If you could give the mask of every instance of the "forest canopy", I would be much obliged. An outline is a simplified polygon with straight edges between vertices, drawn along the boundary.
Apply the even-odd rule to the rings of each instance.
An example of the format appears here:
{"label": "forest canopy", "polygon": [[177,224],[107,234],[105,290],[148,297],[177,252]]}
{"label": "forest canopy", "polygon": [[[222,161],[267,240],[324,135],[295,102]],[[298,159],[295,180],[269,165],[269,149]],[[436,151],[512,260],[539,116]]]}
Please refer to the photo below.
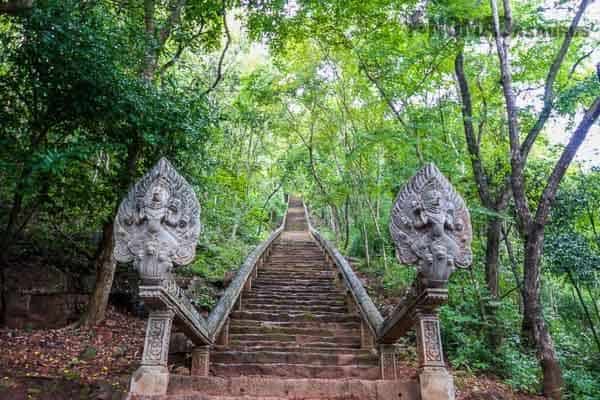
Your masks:
{"label": "forest canopy", "polygon": [[[12,264],[47,264],[95,275],[93,295],[80,323],[93,326],[103,320],[116,267],[112,252],[112,227],[117,206],[131,185],[162,157],[168,158],[193,187],[200,203],[203,228],[194,264],[178,269],[179,274],[198,276],[210,283],[222,282],[279,223],[286,207],[285,194],[296,194],[306,202],[317,225],[360,272],[374,279],[370,292],[386,310],[385,298],[397,298],[414,278],[414,270],[398,263],[388,228],[392,204],[400,187],[421,167],[433,161],[465,199],[473,222],[473,266],[451,278],[449,303],[442,308],[443,339],[451,367],[472,373],[495,375],[517,390],[570,399],[600,399],[600,124],[600,7],[596,1],[520,1],[261,0],[116,1],[100,0],[11,0],[0,2],[0,244],[2,274]],[[198,292],[195,304],[209,309],[215,302],[213,291]]]}

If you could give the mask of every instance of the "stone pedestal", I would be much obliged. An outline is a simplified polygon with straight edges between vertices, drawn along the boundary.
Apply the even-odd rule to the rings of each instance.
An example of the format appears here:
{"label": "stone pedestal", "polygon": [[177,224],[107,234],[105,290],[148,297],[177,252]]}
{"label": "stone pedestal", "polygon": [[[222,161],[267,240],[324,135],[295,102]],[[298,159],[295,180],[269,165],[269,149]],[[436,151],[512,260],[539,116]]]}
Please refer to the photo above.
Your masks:
{"label": "stone pedestal", "polygon": [[196,346],[192,352],[191,375],[197,376],[201,376],[205,377],[209,375],[210,346]]}
{"label": "stone pedestal", "polygon": [[455,391],[452,377],[446,369],[444,359],[439,324],[439,320],[436,314],[430,310],[424,311],[420,310],[416,313],[417,325],[417,348],[420,369],[419,380],[422,400],[455,400]]}
{"label": "stone pedestal", "polygon": [[420,371],[419,378],[419,382],[422,400],[455,400],[455,390],[452,376],[450,374],[445,368],[427,368]]}
{"label": "stone pedestal", "polygon": [[142,365],[133,373],[130,386],[130,393],[135,395],[156,396],[161,396],[166,394],[169,381],[169,373],[167,367],[163,366],[146,366]]}
{"label": "stone pedestal", "polygon": [[169,345],[174,313],[169,310],[162,310],[160,311],[151,311],[148,320],[144,348],[141,365],[133,375],[130,388],[130,393],[138,395],[166,395],[169,378],[169,373],[167,368]]}

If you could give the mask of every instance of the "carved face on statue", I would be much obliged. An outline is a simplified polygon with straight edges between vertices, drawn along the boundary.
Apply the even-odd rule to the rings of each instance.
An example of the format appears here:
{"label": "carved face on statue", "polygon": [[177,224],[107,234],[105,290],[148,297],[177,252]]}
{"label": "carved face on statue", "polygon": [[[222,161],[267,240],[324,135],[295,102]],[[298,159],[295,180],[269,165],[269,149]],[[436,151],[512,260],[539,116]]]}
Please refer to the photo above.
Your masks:
{"label": "carved face on statue", "polygon": [[424,287],[444,287],[455,267],[467,267],[471,262],[471,252],[470,248],[471,234],[470,217],[462,199],[454,190],[450,184],[434,165],[430,164],[418,172],[399,193],[393,208],[390,226],[391,235],[395,243],[398,260],[403,264],[412,264],[417,266],[419,280]]}
{"label": "carved face on statue", "polygon": [[199,221],[199,205],[190,186],[173,168],[167,160],[163,159],[132,188],[120,207],[115,222],[115,259],[122,262],[133,262],[144,281],[158,281],[169,278],[173,263],[182,264],[188,263],[193,259],[197,239],[201,229]]}

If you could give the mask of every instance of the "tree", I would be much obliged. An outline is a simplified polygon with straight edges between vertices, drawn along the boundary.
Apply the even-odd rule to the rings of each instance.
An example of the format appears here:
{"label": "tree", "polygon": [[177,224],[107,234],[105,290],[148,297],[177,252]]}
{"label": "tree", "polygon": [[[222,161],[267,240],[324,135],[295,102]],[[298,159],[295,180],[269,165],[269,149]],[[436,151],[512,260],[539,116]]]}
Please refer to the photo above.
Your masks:
{"label": "tree", "polygon": [[540,296],[540,267],[543,247],[545,227],[561,181],[567,169],[592,126],[600,114],[600,95],[595,99],[585,113],[559,158],[554,166],[533,213],[526,192],[525,169],[529,153],[550,115],[555,101],[554,86],[555,80],[572,40],[579,22],[589,3],[587,0],[581,2],[559,50],[550,68],[545,82],[544,101],[541,113],[523,141],[521,143],[519,119],[510,62],[510,40],[513,25],[511,3],[507,0],[503,1],[504,25],[501,29],[499,9],[496,0],[490,0],[497,53],[500,62],[501,80],[505,101],[510,144],[510,161],[511,169],[510,178],[519,230],[524,241],[524,304],[523,327],[524,334],[536,347],[543,373],[543,391],[546,396],[555,399],[561,399],[562,374],[554,346],[544,318]]}
{"label": "tree", "polygon": [[[140,77],[145,84],[150,86],[170,68],[177,63],[186,49],[192,46],[197,46],[203,35],[210,34],[208,43],[214,46],[222,21],[222,26],[227,35],[227,41],[218,63],[216,80],[202,93],[206,95],[215,88],[222,77],[222,63],[230,41],[226,20],[226,1],[206,3],[182,0],[172,0],[163,5],[155,0],[144,0],[142,14],[130,9],[134,21],[133,25],[141,29],[143,58],[135,61],[139,68]],[[113,225],[121,197],[120,195],[112,215],[104,223],[102,229],[103,234],[96,253],[95,261],[97,274],[95,287],[87,311],[81,321],[87,325],[95,325],[103,320],[114,276],[116,265],[114,258]],[[124,193],[137,175],[137,167],[144,145],[144,136],[141,131],[134,129],[128,144],[126,158],[122,164],[121,177],[118,187],[118,193]],[[164,57],[170,45],[174,46],[176,50],[171,57]],[[139,18],[143,18],[143,26],[139,26]],[[164,58],[168,59],[160,64]]]}

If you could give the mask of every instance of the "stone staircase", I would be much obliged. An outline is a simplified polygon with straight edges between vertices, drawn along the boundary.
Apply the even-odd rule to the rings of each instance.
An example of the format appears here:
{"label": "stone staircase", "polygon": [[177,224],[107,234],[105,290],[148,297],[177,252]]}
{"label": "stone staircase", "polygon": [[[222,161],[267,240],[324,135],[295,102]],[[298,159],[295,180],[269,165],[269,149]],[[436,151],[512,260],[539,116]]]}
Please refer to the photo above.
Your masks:
{"label": "stone staircase", "polygon": [[382,380],[379,354],[373,346],[365,347],[361,339],[361,317],[349,307],[343,285],[337,278],[336,268],[328,264],[321,248],[309,233],[303,205],[299,200],[291,199],[283,233],[272,246],[271,254],[261,266],[249,289],[243,292],[241,303],[230,315],[227,339],[224,344],[214,345],[210,352],[210,376],[171,375],[166,398],[171,400],[296,399],[364,400],[377,399],[419,399],[417,381]]}

